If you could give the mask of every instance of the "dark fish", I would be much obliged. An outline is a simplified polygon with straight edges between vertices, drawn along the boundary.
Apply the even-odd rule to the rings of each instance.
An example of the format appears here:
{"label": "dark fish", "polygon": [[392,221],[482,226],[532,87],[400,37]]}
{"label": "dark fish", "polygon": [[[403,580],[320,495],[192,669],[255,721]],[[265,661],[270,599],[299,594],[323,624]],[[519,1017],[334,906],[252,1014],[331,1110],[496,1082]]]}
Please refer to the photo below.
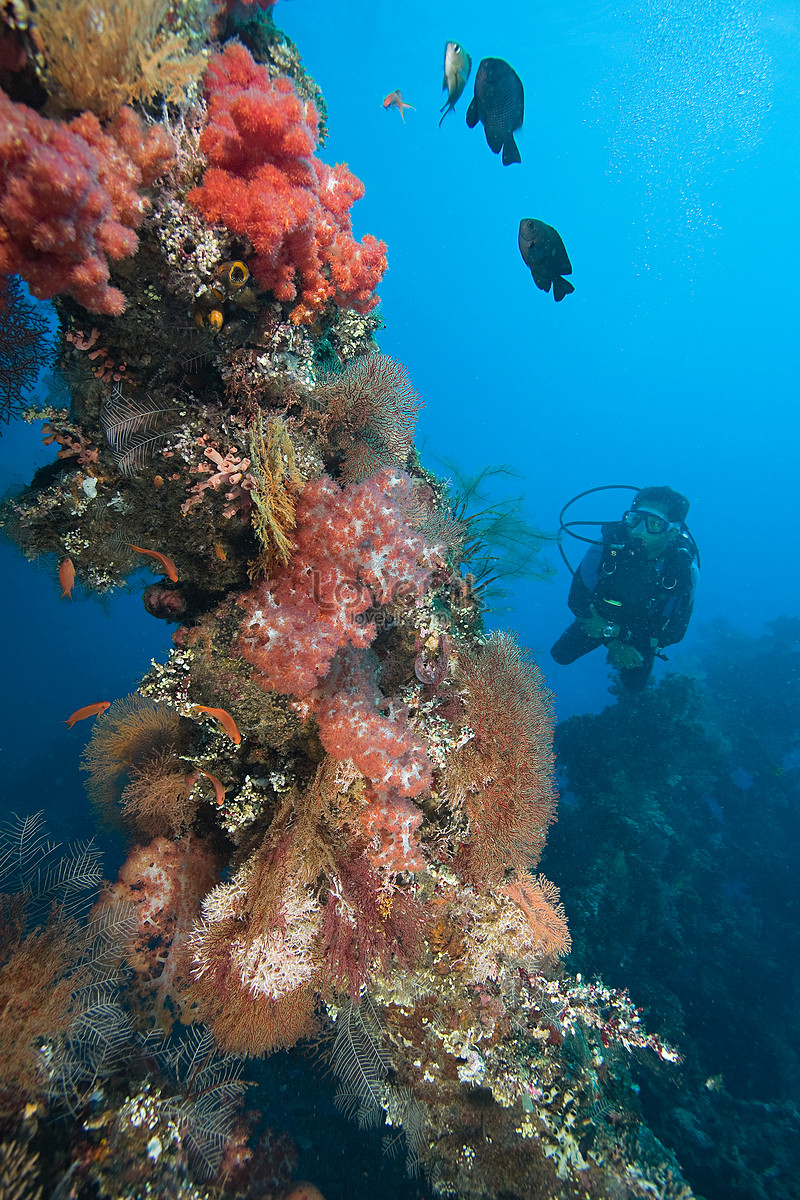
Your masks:
{"label": "dark fish", "polygon": [[448,42],[445,47],[444,74],[442,87],[447,89],[448,93],[447,100],[440,110],[443,114],[439,122],[440,126],[448,112],[454,111],[454,106],[464,90],[471,68],[471,57],[457,42]]}
{"label": "dark fish", "polygon": [[563,274],[572,274],[572,267],[565,246],[559,234],[553,227],[538,219],[521,219],[518,240],[522,258],[530,269],[535,283],[541,290],[549,291],[552,283],[555,302],[559,302],[568,294],[575,290],[572,283],[562,278]]}
{"label": "dark fish", "polygon": [[503,59],[485,58],[480,63],[475,80],[474,95],[466,114],[466,121],[469,128],[473,128],[479,120],[483,123],[487,144],[496,155],[502,149],[502,160],[504,165],[522,161],[513,136],[514,131],[522,126],[524,113],[524,94],[522,82],[517,74]]}

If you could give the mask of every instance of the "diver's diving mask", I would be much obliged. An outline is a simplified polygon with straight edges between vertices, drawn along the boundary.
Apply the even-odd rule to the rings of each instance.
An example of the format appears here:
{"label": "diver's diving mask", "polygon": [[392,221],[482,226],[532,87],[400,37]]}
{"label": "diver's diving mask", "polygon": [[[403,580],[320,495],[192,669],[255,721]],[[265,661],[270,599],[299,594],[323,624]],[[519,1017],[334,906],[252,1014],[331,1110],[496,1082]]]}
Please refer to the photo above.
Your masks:
{"label": "diver's diving mask", "polygon": [[672,523],[659,514],[640,509],[641,510],[629,510],[623,515],[622,522],[630,530],[636,529],[644,522],[645,529],[648,534],[655,535],[663,534],[673,527]]}

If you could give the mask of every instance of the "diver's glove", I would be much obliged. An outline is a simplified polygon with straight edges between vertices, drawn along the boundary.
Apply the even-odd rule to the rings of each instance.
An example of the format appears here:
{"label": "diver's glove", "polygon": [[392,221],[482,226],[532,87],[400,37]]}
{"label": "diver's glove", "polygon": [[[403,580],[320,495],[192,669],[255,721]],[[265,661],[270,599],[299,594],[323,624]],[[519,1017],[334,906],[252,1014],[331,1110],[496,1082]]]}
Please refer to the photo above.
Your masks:
{"label": "diver's glove", "polygon": [[608,651],[608,660],[615,667],[622,670],[638,667],[643,663],[643,656],[634,646],[622,642],[617,639],[612,639],[607,643]]}
{"label": "diver's glove", "polygon": [[608,636],[607,631],[609,627],[608,622],[598,615],[592,606],[591,617],[581,618],[579,622],[584,633],[592,640],[601,641]]}

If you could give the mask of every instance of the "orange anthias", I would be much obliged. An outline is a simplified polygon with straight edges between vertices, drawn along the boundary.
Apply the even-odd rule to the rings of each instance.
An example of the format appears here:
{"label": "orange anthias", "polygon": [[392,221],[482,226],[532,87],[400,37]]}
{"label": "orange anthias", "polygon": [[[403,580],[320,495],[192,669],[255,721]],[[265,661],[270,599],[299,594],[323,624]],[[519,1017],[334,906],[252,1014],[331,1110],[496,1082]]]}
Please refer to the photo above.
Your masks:
{"label": "orange anthias", "polygon": [[102,713],[106,711],[110,706],[111,702],[105,701],[101,701],[83,707],[77,710],[66,719],[65,724],[70,728],[77,722]]}
{"label": "orange anthias", "polygon": [[72,601],[72,592],[75,582],[75,572],[74,565],[71,559],[67,557],[60,563],[58,575],[59,581],[62,588],[61,598],[67,597]]}
{"label": "orange anthias", "polygon": [[197,771],[208,779],[212,784],[214,789],[216,802],[219,807],[223,807],[226,795],[224,786],[216,776],[204,770],[203,768],[197,767]]}
{"label": "orange anthias", "polygon": [[172,559],[166,555],[158,551],[144,548],[128,543],[129,547],[137,552],[154,558],[159,562],[168,578],[173,582],[178,582],[178,577],[177,569]]}
{"label": "orange anthias", "polygon": [[206,713],[218,721],[225,732],[235,744],[240,744],[242,739],[240,732],[233,718],[226,710],[220,708],[216,708],[200,705],[193,705],[195,711]]}
{"label": "orange anthias", "polygon": [[390,93],[383,99],[382,104],[385,109],[394,107],[399,111],[403,121],[405,121],[404,112],[406,108],[414,110],[414,106],[404,101],[402,93],[399,89]]}

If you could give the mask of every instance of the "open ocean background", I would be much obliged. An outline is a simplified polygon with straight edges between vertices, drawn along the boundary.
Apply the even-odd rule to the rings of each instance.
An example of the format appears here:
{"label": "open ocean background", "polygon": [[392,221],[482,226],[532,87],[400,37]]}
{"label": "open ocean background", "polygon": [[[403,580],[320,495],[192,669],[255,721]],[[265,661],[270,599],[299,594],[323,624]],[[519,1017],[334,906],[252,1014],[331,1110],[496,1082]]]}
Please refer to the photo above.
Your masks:
{"label": "open ocean background", "polygon": [[[274,19],[295,41],[327,101],[329,138],[320,155],[328,162],[346,161],[367,189],[354,211],[355,234],[372,233],[388,242],[389,270],[381,287],[381,350],[403,362],[425,403],[417,436],[426,464],[445,476],[447,458],[468,474],[503,463],[519,476],[498,483],[494,498],[523,493],[529,521],[554,533],[562,505],[578,492],[603,484],[670,484],[692,501],[688,522],[703,555],[700,592],[688,636],[655,671],[693,670],[705,627],[720,617],[756,638],[779,615],[798,617],[798,347],[800,343],[800,8],[787,0],[661,0],[486,3],[280,0]],[[83,704],[128,693],[149,664],[169,652],[171,629],[145,615],[140,594],[151,573],[132,578],[129,593],[60,602],[55,563],[28,564],[6,543],[0,545],[4,681],[0,730],[7,811],[46,811],[52,833],[60,840],[91,834],[92,816],[77,764],[91,724],[65,729],[63,718]],[[569,576],[554,545],[546,552],[556,578],[517,581],[486,623],[513,629],[534,652],[554,693],[559,719],[609,705],[608,670],[598,653],[558,668],[547,651],[567,623]],[[487,146],[481,126],[468,130],[464,118],[479,60],[487,55],[507,58],[525,83],[525,123],[516,136],[523,163],[504,168]],[[537,217],[558,228],[572,261],[575,292],[559,304],[536,288],[516,246],[522,217]],[[55,449],[41,446],[39,427],[16,423],[0,438],[0,491],[22,485]],[[455,112],[438,128],[444,43],[457,39],[472,55],[473,73]],[[616,519],[626,506],[626,495],[606,493],[579,510],[589,519]],[[398,87],[416,111],[383,110],[381,98]],[[575,565],[582,549],[573,542],[566,551]]]}

